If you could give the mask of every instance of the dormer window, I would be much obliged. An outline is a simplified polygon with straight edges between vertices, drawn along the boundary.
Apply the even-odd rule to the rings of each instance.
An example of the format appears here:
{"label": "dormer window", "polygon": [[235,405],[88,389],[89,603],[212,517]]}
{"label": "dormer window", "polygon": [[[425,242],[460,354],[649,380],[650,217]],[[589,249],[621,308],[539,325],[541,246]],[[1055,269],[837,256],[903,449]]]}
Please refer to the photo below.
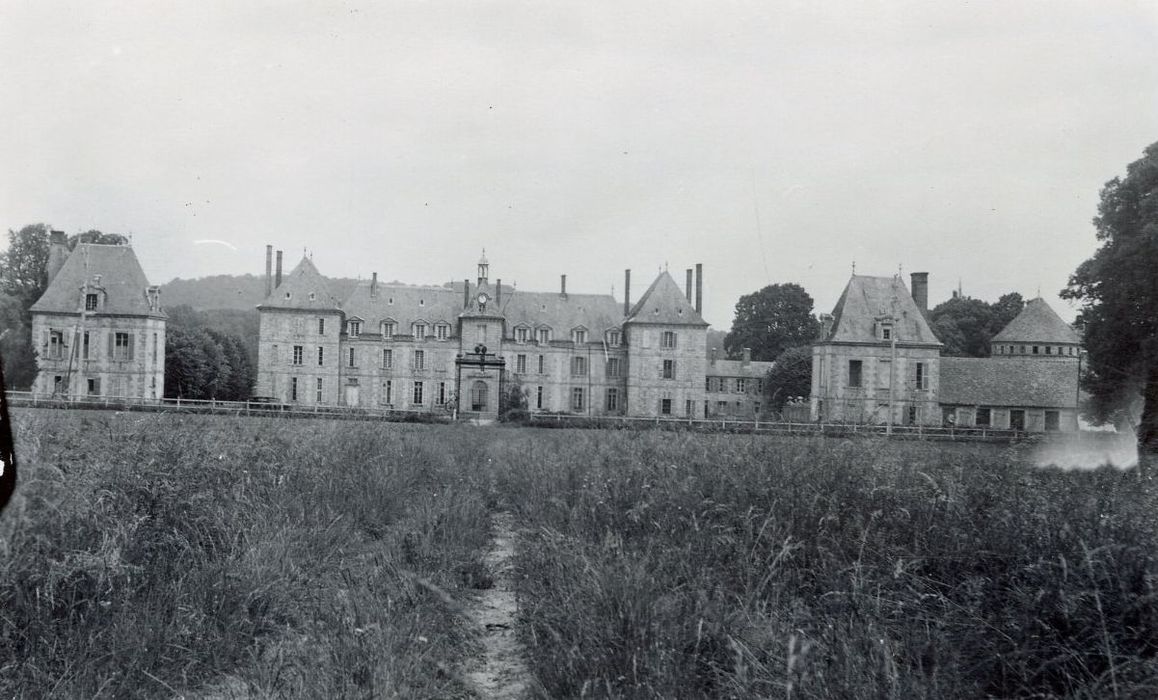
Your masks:
{"label": "dormer window", "polygon": [[347,334],[351,337],[358,337],[360,334],[362,325],[362,321],[358,320],[351,320],[347,322]]}
{"label": "dormer window", "polygon": [[93,311],[97,310],[99,301],[99,295],[95,293],[87,293],[85,296],[85,311]]}
{"label": "dormer window", "polygon": [[438,340],[447,340],[449,336],[449,324],[441,323],[435,326],[435,335]]}
{"label": "dormer window", "polygon": [[310,292],[309,295],[309,300],[313,301],[316,300],[316,293],[314,292]]}
{"label": "dormer window", "polygon": [[543,344],[547,344],[550,340],[550,328],[539,328],[537,331],[537,339],[538,343]]}
{"label": "dormer window", "polygon": [[284,295],[285,299],[287,299],[287,300],[291,298],[291,292],[287,291],[286,291]]}
{"label": "dormer window", "polygon": [[586,343],[587,341],[587,329],[579,328],[571,330],[572,342],[579,344]]}
{"label": "dormer window", "polygon": [[885,322],[878,324],[879,332],[879,339],[883,341],[890,341],[894,340],[894,329],[892,323]]}
{"label": "dormer window", "polygon": [[396,323],[391,320],[381,321],[380,330],[383,337],[387,339],[392,337],[395,333]]}
{"label": "dormer window", "polygon": [[517,327],[515,330],[515,339],[517,343],[524,344],[528,342],[528,338],[529,332],[528,328],[524,327]]}
{"label": "dormer window", "polygon": [[621,343],[621,332],[618,330],[612,330],[607,332],[607,341],[610,346],[615,347],[619,346]]}
{"label": "dormer window", "polygon": [[415,323],[412,327],[414,337],[419,340],[426,338],[426,329],[427,327],[425,323]]}

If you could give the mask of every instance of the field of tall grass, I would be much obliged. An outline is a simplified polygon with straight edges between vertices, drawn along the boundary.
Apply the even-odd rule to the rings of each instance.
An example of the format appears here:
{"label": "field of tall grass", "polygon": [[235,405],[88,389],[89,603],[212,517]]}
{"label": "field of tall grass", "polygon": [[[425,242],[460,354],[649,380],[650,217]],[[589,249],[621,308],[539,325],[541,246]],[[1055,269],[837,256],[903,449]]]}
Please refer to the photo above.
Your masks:
{"label": "field of tall grass", "polygon": [[0,695],[86,697],[383,697],[469,697],[461,669],[479,647],[461,606],[488,580],[479,558],[487,546],[489,513],[505,509],[516,516],[519,634],[537,687],[548,697],[766,697],[787,698],[1158,697],[1158,497],[1131,471],[1041,469],[1025,447],[682,433],[337,423],[212,417],[17,411],[14,417],[22,462],[20,501],[0,518]]}
{"label": "field of tall grass", "polygon": [[183,416],[16,410],[13,416],[22,480],[15,500],[0,518],[0,695],[7,697],[383,697],[462,697],[468,695],[457,666],[476,650],[457,606],[482,573],[480,557],[488,538],[488,511],[481,491],[468,478],[478,461],[477,432],[448,425],[437,434],[417,426]]}

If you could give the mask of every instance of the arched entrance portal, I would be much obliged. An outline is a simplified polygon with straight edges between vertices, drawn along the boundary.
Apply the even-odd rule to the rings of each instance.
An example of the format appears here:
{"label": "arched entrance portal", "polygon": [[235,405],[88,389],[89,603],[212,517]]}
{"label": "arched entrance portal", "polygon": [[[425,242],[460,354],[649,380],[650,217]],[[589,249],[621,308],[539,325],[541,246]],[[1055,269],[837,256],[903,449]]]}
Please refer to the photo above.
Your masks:
{"label": "arched entrance portal", "polygon": [[488,410],[488,386],[486,382],[481,380],[475,380],[472,385],[470,394],[471,400],[472,411],[477,412],[484,412]]}

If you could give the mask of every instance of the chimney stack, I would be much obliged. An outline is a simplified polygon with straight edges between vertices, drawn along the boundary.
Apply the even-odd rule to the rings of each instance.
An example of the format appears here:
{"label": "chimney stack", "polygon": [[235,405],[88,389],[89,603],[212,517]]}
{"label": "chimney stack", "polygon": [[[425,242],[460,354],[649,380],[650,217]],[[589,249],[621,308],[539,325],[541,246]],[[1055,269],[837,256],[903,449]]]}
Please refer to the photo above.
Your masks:
{"label": "chimney stack", "polygon": [[49,238],[49,253],[45,271],[50,284],[64,264],[69,255],[67,244],[67,235],[62,231],[51,230]]}
{"label": "chimney stack", "polygon": [[913,298],[922,314],[927,314],[928,310],[928,272],[913,272],[911,275],[911,293]]}
{"label": "chimney stack", "polygon": [[276,254],[275,283],[274,288],[280,287],[282,281],[283,259],[283,251],[277,249]]}
{"label": "chimney stack", "polygon": [[265,296],[269,297],[273,290],[272,281],[272,269],[273,249],[272,245],[267,244],[266,247],[265,270]]}
{"label": "chimney stack", "polygon": [[378,276],[377,272],[373,272],[371,281],[370,290],[370,294],[371,298],[376,298],[377,296]]}
{"label": "chimney stack", "polygon": [[496,311],[501,310],[501,299],[502,287],[501,278],[496,280],[495,299],[495,307]]}
{"label": "chimney stack", "polygon": [[748,366],[751,361],[751,352],[750,348],[746,347],[742,349],[742,366]]}
{"label": "chimney stack", "polygon": [[687,268],[686,272],[685,295],[688,303],[691,304],[693,300],[693,268]]}
{"label": "chimney stack", "polygon": [[561,274],[561,288],[560,295],[566,299],[567,294],[566,289],[566,274]]}
{"label": "chimney stack", "polygon": [[716,363],[718,354],[718,350],[716,347],[712,347],[709,355],[710,363],[713,367]]}
{"label": "chimney stack", "polygon": [[695,267],[695,309],[697,313],[702,315],[702,264],[697,263]]}
{"label": "chimney stack", "polygon": [[464,279],[464,296],[463,307],[464,309],[469,308],[470,304],[470,290],[469,279]]}
{"label": "chimney stack", "polygon": [[627,317],[630,313],[631,306],[630,297],[631,270],[626,268],[625,272],[624,295],[624,316]]}

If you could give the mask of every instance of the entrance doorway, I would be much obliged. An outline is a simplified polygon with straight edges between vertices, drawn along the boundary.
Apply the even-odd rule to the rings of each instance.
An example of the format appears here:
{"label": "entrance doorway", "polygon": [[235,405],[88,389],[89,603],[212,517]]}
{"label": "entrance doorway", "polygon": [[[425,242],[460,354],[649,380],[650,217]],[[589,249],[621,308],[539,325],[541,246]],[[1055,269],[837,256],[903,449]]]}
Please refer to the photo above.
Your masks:
{"label": "entrance doorway", "polygon": [[1015,409],[1010,411],[1010,428],[1014,430],[1023,431],[1025,430],[1025,410]]}
{"label": "entrance doorway", "polygon": [[359,385],[347,385],[345,388],[345,402],[347,406],[357,406],[359,402]]}
{"label": "entrance doorway", "polygon": [[488,410],[488,386],[486,382],[481,380],[477,380],[473,382],[470,393],[471,401],[471,410],[475,412],[484,412]]}

